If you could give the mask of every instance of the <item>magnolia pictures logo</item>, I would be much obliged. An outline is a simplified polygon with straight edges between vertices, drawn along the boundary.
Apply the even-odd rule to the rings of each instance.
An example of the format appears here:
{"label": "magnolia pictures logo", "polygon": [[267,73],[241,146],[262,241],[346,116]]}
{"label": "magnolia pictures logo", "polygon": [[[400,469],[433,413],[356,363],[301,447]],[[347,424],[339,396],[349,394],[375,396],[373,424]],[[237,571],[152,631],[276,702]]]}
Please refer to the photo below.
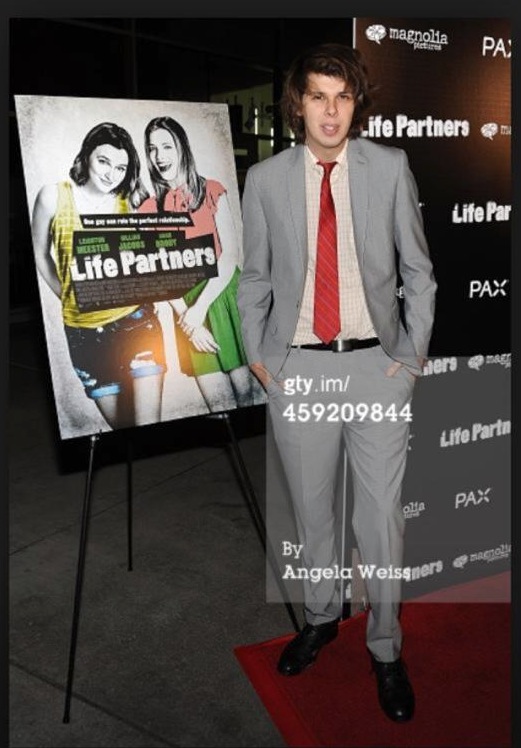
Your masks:
{"label": "magnolia pictures logo", "polygon": [[402,507],[403,514],[406,520],[419,517],[426,508],[425,502],[421,501],[412,501]]}
{"label": "magnolia pictures logo", "polygon": [[379,45],[387,37],[389,41],[397,41],[404,42],[412,46],[414,50],[441,51],[449,43],[448,36],[437,29],[420,30],[388,27],[389,29],[380,24],[373,24],[364,31],[367,39]]}
{"label": "magnolia pictures logo", "polygon": [[366,38],[380,45],[382,39],[384,39],[387,35],[387,30],[383,25],[375,24],[368,27],[365,32]]}
{"label": "magnolia pictures logo", "polygon": [[467,564],[479,562],[491,563],[495,561],[509,559],[511,554],[511,543],[501,543],[498,547],[483,550],[468,554],[463,554],[453,559],[452,566],[457,569],[463,569]]}
{"label": "magnolia pictures logo", "polygon": [[459,556],[454,559],[452,563],[453,567],[459,569],[463,569],[467,563],[468,563],[469,559],[468,555],[464,554],[460,556]]}
{"label": "magnolia pictures logo", "polygon": [[503,353],[501,354],[490,354],[485,356],[481,354],[478,354],[469,358],[467,364],[469,368],[479,372],[484,365],[497,364],[502,366],[506,369],[511,368],[511,353]]}
{"label": "magnolia pictures logo", "polygon": [[481,353],[472,357],[468,361],[468,367],[476,371],[480,371],[481,368],[485,362],[485,358]]}
{"label": "magnolia pictures logo", "polygon": [[498,134],[502,135],[511,136],[511,124],[499,124],[495,122],[489,122],[483,124],[480,129],[481,135],[485,138],[492,141]]}

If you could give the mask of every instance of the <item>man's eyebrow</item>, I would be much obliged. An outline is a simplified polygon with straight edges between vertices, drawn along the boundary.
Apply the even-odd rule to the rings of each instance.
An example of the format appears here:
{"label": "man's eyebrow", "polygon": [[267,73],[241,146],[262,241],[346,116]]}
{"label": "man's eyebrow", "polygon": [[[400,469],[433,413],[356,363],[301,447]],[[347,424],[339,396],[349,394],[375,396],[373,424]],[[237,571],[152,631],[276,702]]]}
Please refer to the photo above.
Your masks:
{"label": "man's eyebrow", "polygon": [[[324,93],[321,89],[312,87],[313,86],[310,86],[305,89],[305,93]],[[354,94],[353,87],[348,84],[346,84],[344,88],[337,93],[349,93]]]}

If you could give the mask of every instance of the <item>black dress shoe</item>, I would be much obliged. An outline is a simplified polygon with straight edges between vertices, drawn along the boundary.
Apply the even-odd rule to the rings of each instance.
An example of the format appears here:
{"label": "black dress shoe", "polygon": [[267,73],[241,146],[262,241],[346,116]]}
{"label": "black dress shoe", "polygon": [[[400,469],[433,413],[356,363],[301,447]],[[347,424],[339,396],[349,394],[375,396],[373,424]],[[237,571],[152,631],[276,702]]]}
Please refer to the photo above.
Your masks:
{"label": "black dress shoe", "polygon": [[405,666],[401,659],[390,662],[378,662],[372,657],[373,670],[376,674],[377,679],[378,695],[380,705],[385,714],[394,721],[401,722],[408,721],[413,717],[415,704],[414,693],[406,672]]}
{"label": "black dress shoe", "polygon": [[284,675],[296,675],[300,673],[314,662],[321,648],[326,644],[330,642],[338,636],[338,619],[314,626],[307,623],[302,630],[287,644],[281,655],[277,668],[279,672]]}

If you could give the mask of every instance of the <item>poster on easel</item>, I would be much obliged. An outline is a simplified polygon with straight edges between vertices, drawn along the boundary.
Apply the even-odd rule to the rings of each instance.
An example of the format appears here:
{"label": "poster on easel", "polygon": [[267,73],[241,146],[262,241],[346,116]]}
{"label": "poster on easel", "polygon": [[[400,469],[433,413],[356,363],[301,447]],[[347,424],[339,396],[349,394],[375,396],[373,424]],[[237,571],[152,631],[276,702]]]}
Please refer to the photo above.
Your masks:
{"label": "poster on easel", "polygon": [[248,369],[235,297],[242,264],[242,228],[239,195],[227,104],[16,95],[15,102],[39,292],[60,434],[63,439],[246,407],[266,401],[262,390]]}

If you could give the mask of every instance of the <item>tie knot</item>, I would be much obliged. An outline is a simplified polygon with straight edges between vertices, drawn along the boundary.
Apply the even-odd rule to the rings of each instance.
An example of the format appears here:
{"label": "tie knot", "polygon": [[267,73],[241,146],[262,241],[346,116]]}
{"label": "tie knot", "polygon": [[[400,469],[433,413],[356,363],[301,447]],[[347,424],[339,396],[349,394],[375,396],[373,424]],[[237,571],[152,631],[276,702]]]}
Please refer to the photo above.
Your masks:
{"label": "tie knot", "polygon": [[336,161],[330,162],[326,162],[318,161],[318,164],[323,167],[324,171],[324,176],[325,178],[329,178],[334,167],[337,163]]}

